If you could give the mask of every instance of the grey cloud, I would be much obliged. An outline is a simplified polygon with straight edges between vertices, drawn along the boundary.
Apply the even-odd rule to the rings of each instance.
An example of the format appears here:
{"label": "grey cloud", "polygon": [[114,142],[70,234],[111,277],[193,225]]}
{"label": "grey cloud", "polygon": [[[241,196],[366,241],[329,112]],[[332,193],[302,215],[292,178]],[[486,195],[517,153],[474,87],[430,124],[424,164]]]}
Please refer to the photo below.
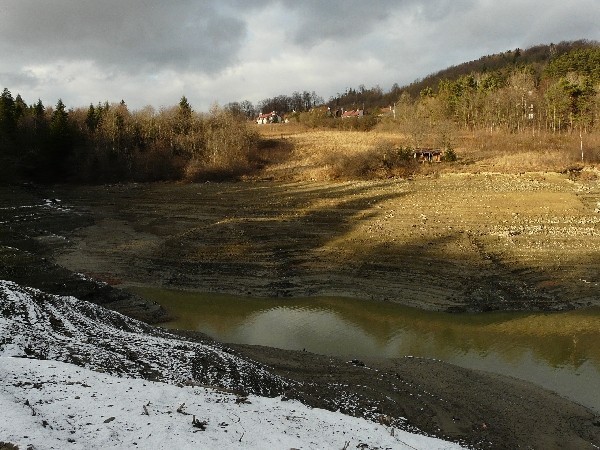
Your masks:
{"label": "grey cloud", "polygon": [[22,86],[26,88],[32,88],[40,84],[40,80],[34,74],[28,71],[20,71],[16,72],[0,72],[0,85],[2,87],[15,85]]}
{"label": "grey cloud", "polygon": [[375,12],[370,4],[364,2],[351,2],[343,8],[330,6],[320,11],[316,7],[314,10],[306,8],[305,3],[302,3],[304,6],[299,26],[295,33],[295,38],[296,42],[304,42],[309,44],[313,43],[322,38],[334,37],[337,39],[345,39],[353,37],[359,37],[369,32],[371,28],[375,26],[386,18],[389,6],[381,5]]}
{"label": "grey cloud", "polygon": [[416,18],[435,23],[450,19],[454,20],[457,27],[462,26],[462,20],[470,11],[477,10],[477,5],[481,3],[476,0],[439,0],[432,2],[419,2],[420,8]]}
{"label": "grey cloud", "polygon": [[[289,39],[297,45],[312,46],[324,39],[341,40],[360,40],[362,36],[374,32],[378,32],[380,28],[395,25],[385,21],[394,15],[404,15],[420,21],[424,20],[431,21],[439,20],[451,14],[455,14],[471,7],[475,0],[431,0],[426,2],[417,0],[385,0],[374,2],[369,2],[362,0],[350,0],[330,2],[323,2],[316,0],[310,0],[301,2],[291,0],[282,2],[291,14],[295,14],[297,20],[293,29],[288,31]],[[385,46],[385,41],[380,44]]]}
{"label": "grey cloud", "polygon": [[559,40],[572,40],[584,38],[591,39],[600,39],[600,5],[597,0],[582,0],[576,5],[565,2],[551,2],[540,10],[532,13],[532,20],[527,23],[525,39],[527,44],[557,42],[557,36],[561,36]]}
{"label": "grey cloud", "polygon": [[235,60],[247,31],[244,21],[236,17],[231,10],[219,7],[219,3],[188,0],[165,2],[154,0],[89,0],[40,2],[35,0],[0,0],[0,38],[5,46],[10,45],[19,49],[23,56],[41,61],[67,59],[94,60],[99,65],[117,66],[129,72],[162,68],[192,69],[212,73],[217,72]]}
{"label": "grey cloud", "polygon": [[413,3],[413,0],[401,2],[390,0],[384,0],[376,3],[357,0],[348,0],[341,2],[321,2],[317,0],[299,1],[284,1],[283,3],[290,13],[295,15],[296,20],[292,29],[286,31],[289,40],[298,45],[311,46],[325,39],[342,40],[346,39],[350,40],[357,39],[362,35],[369,32],[380,23],[395,9],[402,8],[408,4]]}

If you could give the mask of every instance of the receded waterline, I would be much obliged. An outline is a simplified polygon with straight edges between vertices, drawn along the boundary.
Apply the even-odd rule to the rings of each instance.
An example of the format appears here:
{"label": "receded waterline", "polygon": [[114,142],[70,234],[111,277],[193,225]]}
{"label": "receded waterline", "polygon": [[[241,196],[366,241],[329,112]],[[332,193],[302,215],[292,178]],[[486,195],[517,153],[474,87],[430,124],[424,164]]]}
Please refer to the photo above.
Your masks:
{"label": "receded waterline", "polygon": [[346,358],[381,357],[387,358],[411,356],[437,359],[461,366],[511,376],[532,382],[586,406],[600,413],[600,308],[554,313],[499,312],[471,314],[453,314],[420,310],[386,302],[363,301],[349,298],[325,297],[286,299],[267,299],[150,288],[134,288],[135,293],[156,301],[170,311],[177,319],[161,326],[202,332],[222,342],[261,345],[291,350],[301,350]]}

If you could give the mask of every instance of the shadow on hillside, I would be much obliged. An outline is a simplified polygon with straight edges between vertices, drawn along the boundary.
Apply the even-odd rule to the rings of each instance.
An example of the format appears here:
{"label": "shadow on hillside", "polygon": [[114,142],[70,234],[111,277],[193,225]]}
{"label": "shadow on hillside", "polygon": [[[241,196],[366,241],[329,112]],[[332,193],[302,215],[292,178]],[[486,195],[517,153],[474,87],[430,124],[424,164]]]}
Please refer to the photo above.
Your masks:
{"label": "shadow on hillside", "polygon": [[282,135],[279,137],[261,137],[256,148],[250,156],[249,160],[251,172],[247,174],[250,178],[255,177],[260,178],[263,174],[264,169],[275,164],[281,164],[290,159],[294,148],[293,142]]}
{"label": "shadow on hillside", "polygon": [[[530,267],[515,261],[507,263],[489,251],[476,235],[458,229],[421,235],[417,233],[398,241],[382,236],[371,244],[366,233],[356,234],[358,228],[367,224],[374,236],[385,231],[376,225],[386,214],[387,202],[401,199],[414,189],[410,182],[372,181],[340,183],[230,183],[115,185],[92,190],[79,188],[56,194],[69,204],[69,196],[78,204],[90,209],[97,225],[79,234],[84,241],[79,249],[71,249],[93,274],[94,265],[112,268],[114,278],[179,288],[267,297],[290,297],[332,294],[391,300],[428,309],[459,311],[562,309],[585,304],[586,298],[594,300],[594,284],[579,282],[572,269],[566,279],[556,282],[550,269]],[[592,268],[600,266],[600,261],[587,261],[582,257],[579,264],[587,280],[595,280]]]}

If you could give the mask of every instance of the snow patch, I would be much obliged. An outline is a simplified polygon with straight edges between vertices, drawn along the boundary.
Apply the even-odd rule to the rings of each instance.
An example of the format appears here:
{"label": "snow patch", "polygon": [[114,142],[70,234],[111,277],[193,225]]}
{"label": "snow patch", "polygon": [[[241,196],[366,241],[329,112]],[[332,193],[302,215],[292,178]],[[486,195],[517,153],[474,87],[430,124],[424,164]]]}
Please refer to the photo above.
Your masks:
{"label": "snow patch", "polygon": [[68,448],[102,449],[106,448],[249,449],[279,448],[326,449],[358,448],[381,449],[461,449],[458,445],[435,439],[387,428],[379,424],[333,412],[310,408],[296,401],[250,396],[241,401],[235,395],[213,389],[197,387],[181,387],[138,379],[120,378],[58,362],[18,358],[0,357],[0,407],[4,413],[0,428],[2,439],[24,448],[32,446],[37,449]]}
{"label": "snow patch", "polygon": [[[281,396],[292,383],[275,375],[259,364],[241,356],[219,343],[191,341],[74,297],[52,295],[8,281],[0,280],[0,406],[2,413],[0,424],[0,440],[26,448],[46,449],[57,448],[178,448],[236,449],[241,448],[292,448],[315,449],[329,448],[460,449],[459,445],[393,428],[363,419],[307,406]],[[342,385],[337,400],[347,410],[356,399],[346,396]]]}

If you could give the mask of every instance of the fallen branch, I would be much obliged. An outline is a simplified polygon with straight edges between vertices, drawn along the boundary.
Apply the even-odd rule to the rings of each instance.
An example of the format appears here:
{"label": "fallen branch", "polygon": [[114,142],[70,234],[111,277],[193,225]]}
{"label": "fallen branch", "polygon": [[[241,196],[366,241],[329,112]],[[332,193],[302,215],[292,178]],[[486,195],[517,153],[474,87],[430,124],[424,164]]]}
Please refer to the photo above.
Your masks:
{"label": "fallen branch", "polygon": [[176,411],[181,414],[186,415],[190,415],[190,413],[187,413],[185,410],[185,403],[182,403],[177,409]]}
{"label": "fallen branch", "polygon": [[192,424],[193,427],[198,428],[202,431],[205,431],[208,424],[208,422],[206,421],[201,421],[197,419],[195,415],[193,415]]}
{"label": "fallen branch", "polygon": [[238,396],[235,401],[236,404],[251,404],[251,402],[249,401],[247,396]]}
{"label": "fallen branch", "polygon": [[243,437],[244,437],[245,433],[245,429],[244,428],[242,424],[241,426],[241,421],[240,417],[235,414],[236,413],[230,413],[233,414],[237,419],[237,421],[233,420],[232,421],[239,424],[242,429],[242,433],[238,441],[239,442],[241,442]]}
{"label": "fallen branch", "polygon": [[32,416],[36,416],[37,414],[35,410],[31,405],[29,401],[30,400],[26,400],[24,404],[30,408],[32,412]]}

